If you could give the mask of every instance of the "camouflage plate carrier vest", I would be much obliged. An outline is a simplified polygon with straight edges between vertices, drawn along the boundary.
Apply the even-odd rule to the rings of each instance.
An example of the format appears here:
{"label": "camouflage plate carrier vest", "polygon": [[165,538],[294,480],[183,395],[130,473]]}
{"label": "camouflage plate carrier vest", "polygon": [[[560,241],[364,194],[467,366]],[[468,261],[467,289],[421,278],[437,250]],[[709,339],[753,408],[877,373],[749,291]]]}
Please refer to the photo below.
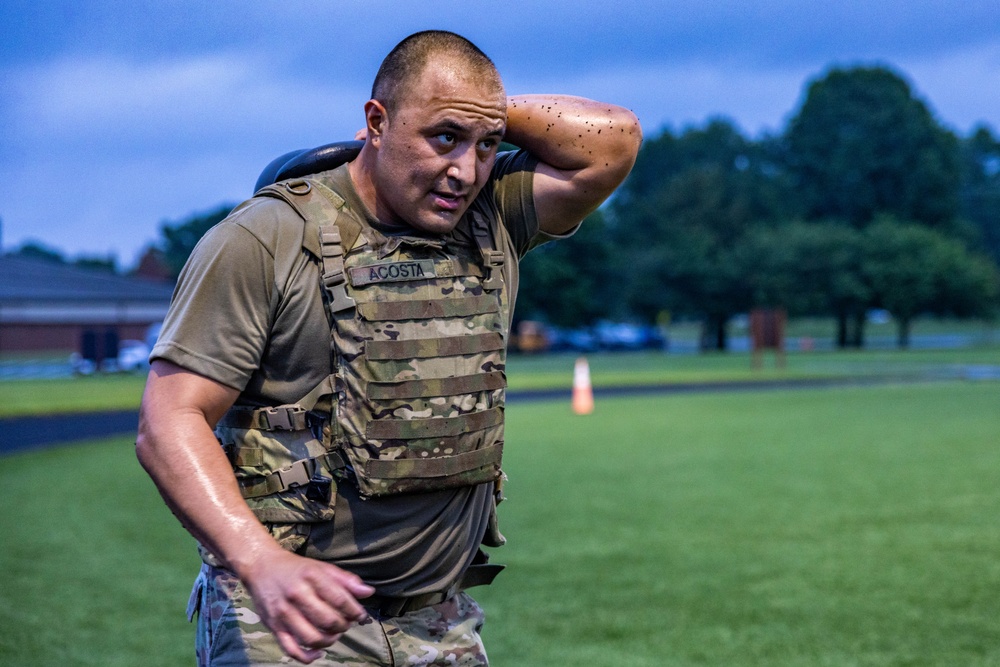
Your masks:
{"label": "camouflage plate carrier vest", "polygon": [[[216,434],[226,449],[247,502],[263,523],[305,523],[332,519],[337,481],[355,483],[364,497],[439,490],[495,481],[498,500],[504,423],[505,358],[509,321],[509,297],[502,274],[504,257],[484,216],[472,210],[464,216],[455,233],[443,239],[384,235],[360,220],[318,176],[267,186],[256,195],[276,197],[290,204],[306,222],[306,233],[320,234],[321,287],[331,324],[331,375],[295,404],[262,408],[234,407],[218,424]],[[485,544],[503,544],[493,520]]]}

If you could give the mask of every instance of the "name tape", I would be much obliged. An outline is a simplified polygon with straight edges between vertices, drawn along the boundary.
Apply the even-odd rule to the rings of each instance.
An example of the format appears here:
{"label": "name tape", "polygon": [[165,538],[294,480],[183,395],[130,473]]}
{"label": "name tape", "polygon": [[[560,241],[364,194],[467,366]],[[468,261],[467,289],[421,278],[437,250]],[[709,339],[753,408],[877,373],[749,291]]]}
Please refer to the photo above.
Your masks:
{"label": "name tape", "polygon": [[358,286],[376,283],[394,282],[427,279],[437,277],[434,260],[415,260],[412,261],[389,262],[349,268],[349,273],[352,286]]}

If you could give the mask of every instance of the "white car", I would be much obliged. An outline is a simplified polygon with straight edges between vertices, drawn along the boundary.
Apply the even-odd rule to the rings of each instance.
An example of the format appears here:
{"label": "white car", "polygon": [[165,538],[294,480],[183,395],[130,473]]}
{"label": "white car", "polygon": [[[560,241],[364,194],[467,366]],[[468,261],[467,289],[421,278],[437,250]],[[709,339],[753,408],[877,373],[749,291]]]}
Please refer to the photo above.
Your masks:
{"label": "white car", "polygon": [[124,372],[139,370],[148,368],[148,357],[150,352],[150,348],[145,342],[138,340],[125,340],[120,343],[117,359],[117,370]]}

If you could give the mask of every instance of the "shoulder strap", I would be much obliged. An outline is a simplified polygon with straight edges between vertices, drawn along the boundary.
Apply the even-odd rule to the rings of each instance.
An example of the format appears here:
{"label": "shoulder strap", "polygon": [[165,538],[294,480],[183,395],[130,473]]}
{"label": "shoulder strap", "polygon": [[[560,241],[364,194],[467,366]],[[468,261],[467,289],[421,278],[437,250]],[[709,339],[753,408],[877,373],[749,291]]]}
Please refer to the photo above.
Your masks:
{"label": "shoulder strap", "polygon": [[497,248],[496,237],[486,217],[480,211],[471,211],[473,236],[482,256],[486,277],[483,283],[483,288],[489,290],[497,290],[503,286],[502,273],[504,266],[505,256],[503,251]]}
{"label": "shoulder strap", "polygon": [[[331,332],[330,342],[331,374],[293,406],[304,411],[312,410],[320,398],[339,391],[337,376],[338,370],[334,314],[356,307],[355,300],[347,294],[344,260],[344,249],[353,247],[361,235],[361,225],[349,214],[343,214],[345,200],[317,179],[303,178],[266,186],[257,192],[257,196],[266,196],[282,200],[294,209],[303,220],[306,226],[302,247],[320,259],[321,265],[320,283],[327,309]],[[337,404],[334,399],[331,409]]]}
{"label": "shoulder strap", "polygon": [[351,248],[361,234],[360,224],[349,215],[340,215],[346,201],[316,179],[299,179],[265,187],[258,191],[257,195],[277,198],[289,204],[307,224],[304,246],[319,257],[322,263],[321,281],[332,314],[355,307],[355,301],[346,293],[346,279],[344,267],[344,248]]}

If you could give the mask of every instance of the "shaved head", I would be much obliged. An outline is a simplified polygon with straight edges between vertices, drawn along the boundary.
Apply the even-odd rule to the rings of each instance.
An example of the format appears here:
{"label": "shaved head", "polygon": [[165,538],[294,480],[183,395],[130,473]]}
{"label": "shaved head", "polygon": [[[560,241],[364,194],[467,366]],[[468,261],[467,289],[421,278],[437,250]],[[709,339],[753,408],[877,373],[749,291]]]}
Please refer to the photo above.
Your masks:
{"label": "shaved head", "polygon": [[467,39],[451,32],[434,30],[415,33],[401,41],[384,59],[375,78],[371,97],[383,104],[387,111],[393,112],[409,91],[409,87],[422,73],[432,58],[440,58],[454,64],[470,80],[496,87],[499,92],[503,90],[502,80],[493,62],[477,47]]}

